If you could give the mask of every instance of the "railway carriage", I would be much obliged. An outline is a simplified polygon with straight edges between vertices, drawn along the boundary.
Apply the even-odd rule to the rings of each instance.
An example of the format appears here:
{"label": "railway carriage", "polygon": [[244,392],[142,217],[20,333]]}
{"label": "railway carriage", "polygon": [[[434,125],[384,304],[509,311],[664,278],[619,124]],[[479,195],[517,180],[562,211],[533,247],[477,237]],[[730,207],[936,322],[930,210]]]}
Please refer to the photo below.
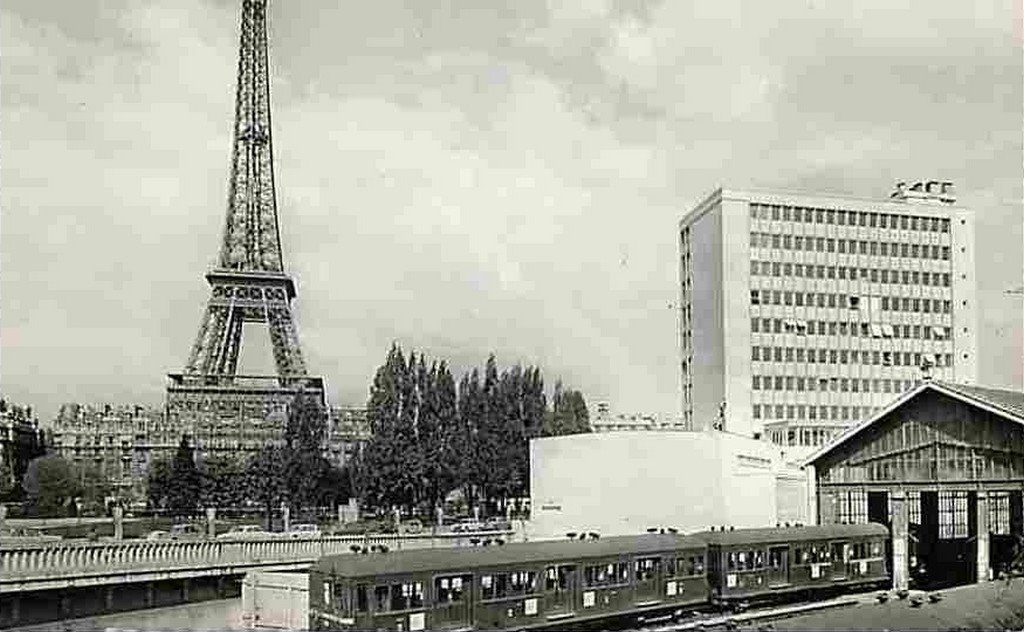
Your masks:
{"label": "railway carriage", "polygon": [[577,629],[585,625],[604,625],[620,618],[629,621],[671,616],[682,609],[708,604],[709,593],[705,564],[705,542],[698,538],[669,534],[650,534],[597,539],[510,544],[495,546],[327,556],[311,569],[309,600],[311,629],[370,630],[437,630],[562,628]]}
{"label": "railway carriage", "polygon": [[781,600],[796,593],[823,594],[885,584],[889,581],[885,552],[889,533],[885,526],[878,524],[833,525],[715,531],[697,534],[707,542],[708,579],[712,587],[712,600],[724,604]]}

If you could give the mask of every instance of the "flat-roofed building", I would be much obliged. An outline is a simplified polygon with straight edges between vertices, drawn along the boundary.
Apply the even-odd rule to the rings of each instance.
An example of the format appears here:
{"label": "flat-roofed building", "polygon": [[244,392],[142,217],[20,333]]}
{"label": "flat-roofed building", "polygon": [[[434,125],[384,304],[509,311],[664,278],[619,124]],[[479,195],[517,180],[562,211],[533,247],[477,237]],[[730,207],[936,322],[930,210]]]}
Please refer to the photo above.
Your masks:
{"label": "flat-roofed building", "polygon": [[908,187],[900,185],[889,199],[877,200],[809,194],[718,189],[694,207],[680,222],[681,362],[683,418],[687,429],[703,429],[724,423],[724,429],[747,436],[761,435],[796,452],[808,453],[848,427],[864,419],[921,380],[923,366],[937,379],[974,383],[977,374],[974,221],[971,211],[955,204],[950,183],[931,182]]}
{"label": "flat-roofed building", "polygon": [[807,474],[785,462],[779,449],[763,441],[724,432],[638,432],[590,433],[530,440],[531,516],[528,532],[533,538],[558,538],[569,532],[593,531],[605,535],[639,534],[650,528],[673,528],[685,533],[705,530],[711,526],[766,527],[787,522],[806,522],[809,512]]}

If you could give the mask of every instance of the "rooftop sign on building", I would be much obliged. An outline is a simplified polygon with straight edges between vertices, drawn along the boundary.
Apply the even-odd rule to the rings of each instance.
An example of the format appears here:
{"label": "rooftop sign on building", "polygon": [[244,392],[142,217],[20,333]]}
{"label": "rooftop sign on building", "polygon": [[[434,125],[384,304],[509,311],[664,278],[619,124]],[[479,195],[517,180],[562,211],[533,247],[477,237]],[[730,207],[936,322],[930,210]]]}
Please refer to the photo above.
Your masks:
{"label": "rooftop sign on building", "polygon": [[946,181],[936,181],[919,181],[909,185],[904,181],[897,182],[894,190],[890,195],[891,199],[902,201],[915,201],[935,202],[947,204],[954,204],[956,200],[953,183]]}

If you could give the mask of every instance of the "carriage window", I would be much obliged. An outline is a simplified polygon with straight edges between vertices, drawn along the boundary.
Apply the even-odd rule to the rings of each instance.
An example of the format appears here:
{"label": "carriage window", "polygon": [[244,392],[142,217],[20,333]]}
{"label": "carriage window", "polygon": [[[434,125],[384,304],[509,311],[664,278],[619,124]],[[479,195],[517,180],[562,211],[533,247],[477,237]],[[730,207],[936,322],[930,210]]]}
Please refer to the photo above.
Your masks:
{"label": "carriage window", "polygon": [[614,574],[614,564],[602,564],[600,565],[586,566],[584,569],[584,586],[591,587],[603,586],[613,582]]}
{"label": "carriage window", "polygon": [[588,566],[584,568],[584,582],[586,586],[591,587],[605,586],[626,583],[628,582],[628,569],[627,564],[623,562]]}
{"label": "carriage window", "polygon": [[422,607],[423,603],[423,587],[422,583],[417,582],[415,583],[405,583],[392,585],[391,590],[391,610],[401,610]]}
{"label": "carriage window", "polygon": [[[675,573],[669,576],[682,577],[700,576],[704,574],[704,560],[703,556],[688,556],[675,559]],[[672,560],[669,560],[670,565]]]}
{"label": "carriage window", "polygon": [[560,566],[550,566],[545,568],[545,591],[550,592],[561,592],[569,589],[571,576],[575,571],[575,566],[562,565]]}
{"label": "carriage window", "polygon": [[634,561],[634,576],[637,581],[646,581],[652,579],[656,576],[657,570],[660,562],[660,558],[642,558]]}
{"label": "carriage window", "polygon": [[[348,586],[340,582],[334,582],[332,599],[335,605],[335,610],[343,613],[350,614],[352,605]],[[326,598],[324,602],[329,602]]]}
{"label": "carriage window", "polygon": [[356,608],[357,612],[364,612],[368,611],[368,596],[367,585],[361,584],[356,587]]}
{"label": "carriage window", "polygon": [[521,595],[530,594],[536,592],[537,581],[536,580],[536,572],[532,571],[521,571],[508,574],[509,595]]}
{"label": "carriage window", "polygon": [[807,559],[808,555],[806,550],[800,547],[796,547],[794,550],[794,564],[800,565],[808,563],[809,560]]}
{"label": "carriage window", "polygon": [[820,563],[828,563],[832,561],[831,551],[828,544],[821,544],[816,546],[816,561]]}
{"label": "carriage window", "polygon": [[435,579],[435,593],[437,603],[441,604],[462,602],[464,599],[464,591],[467,587],[469,581],[461,576],[456,576],[452,577],[440,577]]}
{"label": "carriage window", "polygon": [[389,600],[389,586],[376,586],[374,591],[375,597],[375,606],[374,608],[376,612],[383,612],[388,610]]}
{"label": "carriage window", "polygon": [[839,542],[837,543],[832,543],[831,548],[831,560],[838,562],[844,562],[849,560],[849,546],[845,543]]}
{"label": "carriage window", "polygon": [[752,553],[752,557],[754,564],[754,568],[759,569],[764,568],[764,554],[761,550]]}
{"label": "carriage window", "polygon": [[773,569],[778,569],[782,567],[782,552],[786,549],[780,548],[770,548],[769,551],[769,567]]}

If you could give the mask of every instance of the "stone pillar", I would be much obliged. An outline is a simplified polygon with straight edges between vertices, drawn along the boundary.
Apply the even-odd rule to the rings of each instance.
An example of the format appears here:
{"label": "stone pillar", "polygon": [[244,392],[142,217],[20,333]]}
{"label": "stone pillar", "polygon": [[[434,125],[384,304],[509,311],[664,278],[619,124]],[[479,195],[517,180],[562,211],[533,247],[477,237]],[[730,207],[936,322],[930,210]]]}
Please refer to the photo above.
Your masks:
{"label": "stone pillar", "polygon": [[480,510],[479,506],[474,506],[473,510],[474,516],[474,520],[478,522],[480,519]]}
{"label": "stone pillar", "polygon": [[977,534],[976,541],[976,582],[988,582],[991,578],[990,561],[990,532],[988,510],[988,492],[980,489],[976,494],[976,524]]}
{"label": "stone pillar", "polygon": [[903,490],[896,490],[891,493],[892,511],[892,567],[893,589],[898,590],[906,590],[909,585],[909,553],[908,546],[909,516],[907,502],[907,493]]}
{"label": "stone pillar", "polygon": [[116,504],[113,508],[114,540],[119,541],[123,539],[123,508],[120,504]]}
{"label": "stone pillar", "polygon": [[0,504],[0,534],[6,533],[6,521],[8,510],[7,505]]}
{"label": "stone pillar", "polygon": [[290,529],[290,507],[283,503],[281,508],[282,514],[283,532],[288,532]]}
{"label": "stone pillar", "polygon": [[806,524],[811,525],[816,525],[820,524],[818,512],[818,495],[816,473],[816,467],[808,464],[805,468],[805,474],[806,478],[805,482],[806,504]]}
{"label": "stone pillar", "polygon": [[346,518],[345,505],[339,504],[337,507],[337,521],[340,526],[346,523]]}
{"label": "stone pillar", "polygon": [[443,507],[439,505],[435,508],[436,518],[436,526],[443,526],[444,522],[444,512]]}
{"label": "stone pillar", "polygon": [[212,539],[216,537],[216,508],[206,508],[205,513],[206,513],[207,531],[207,537]]}

